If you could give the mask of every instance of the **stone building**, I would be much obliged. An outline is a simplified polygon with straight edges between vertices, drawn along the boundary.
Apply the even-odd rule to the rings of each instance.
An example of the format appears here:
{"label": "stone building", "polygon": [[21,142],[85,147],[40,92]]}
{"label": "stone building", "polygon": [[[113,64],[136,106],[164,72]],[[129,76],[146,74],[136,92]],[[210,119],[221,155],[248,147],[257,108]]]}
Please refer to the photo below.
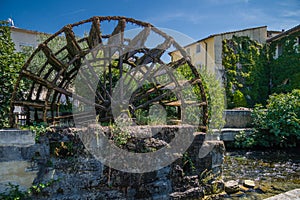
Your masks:
{"label": "stone building", "polygon": [[[257,27],[240,30],[215,34],[214,34],[190,44],[186,45],[184,48],[191,58],[192,64],[196,66],[201,67],[206,66],[208,71],[217,75],[218,78],[221,78],[223,76],[222,57],[222,41],[225,39],[230,39],[234,36],[247,36],[251,39],[256,41],[262,44],[265,43],[267,39],[276,35],[281,32],[275,31],[267,31],[267,26],[261,26]],[[174,51],[170,53],[173,61],[180,59],[180,55],[178,51]]]}

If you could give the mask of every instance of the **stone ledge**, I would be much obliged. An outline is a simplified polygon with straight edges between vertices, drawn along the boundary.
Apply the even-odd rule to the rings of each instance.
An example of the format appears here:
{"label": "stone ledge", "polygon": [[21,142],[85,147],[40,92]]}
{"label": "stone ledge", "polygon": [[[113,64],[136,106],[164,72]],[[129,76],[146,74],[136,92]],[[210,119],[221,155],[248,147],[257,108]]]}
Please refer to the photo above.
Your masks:
{"label": "stone ledge", "polygon": [[244,131],[246,135],[250,134],[252,129],[250,128],[225,128],[221,130],[220,139],[223,141],[233,141],[235,140],[235,136],[241,132],[242,131]]}
{"label": "stone ledge", "polygon": [[225,110],[225,121],[226,123],[224,127],[227,128],[240,128],[251,127],[252,120],[251,115],[252,110]]}
{"label": "stone ledge", "polygon": [[35,144],[35,133],[32,132],[28,130],[9,129],[2,129],[4,130],[0,130],[0,146],[13,146],[26,147],[31,146]]}
{"label": "stone ledge", "polygon": [[267,198],[264,200],[291,200],[300,199],[300,189],[295,189],[284,193],[282,193],[278,195]]}

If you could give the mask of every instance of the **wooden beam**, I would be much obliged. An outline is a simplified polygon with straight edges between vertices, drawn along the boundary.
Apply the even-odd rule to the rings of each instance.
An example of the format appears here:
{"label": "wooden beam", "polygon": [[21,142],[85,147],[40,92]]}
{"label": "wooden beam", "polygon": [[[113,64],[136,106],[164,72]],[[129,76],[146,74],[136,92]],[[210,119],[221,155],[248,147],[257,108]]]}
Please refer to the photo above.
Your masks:
{"label": "wooden beam", "polygon": [[[31,100],[29,101],[14,101],[14,105],[23,106],[29,106],[37,108],[43,108],[45,107],[45,103],[43,102],[35,102]],[[48,110],[49,109],[52,107],[48,106]]]}
{"label": "wooden beam", "polygon": [[72,26],[68,25],[64,27],[64,31],[67,42],[67,44],[66,46],[69,53],[72,58],[75,57],[75,56],[80,54],[81,50],[80,46],[79,45],[76,40],[75,35],[72,29]]}
{"label": "wooden beam", "polygon": [[100,29],[100,22],[99,18],[95,18],[92,23],[91,29],[90,30],[88,38],[87,36],[87,41],[90,49],[94,48],[95,47],[99,44],[103,42],[102,41]]}
{"label": "wooden beam", "polygon": [[60,62],[61,61],[57,59],[50,48],[47,46],[45,45],[47,44],[42,44],[41,46],[42,50],[46,56],[48,60],[48,63],[58,70],[65,69],[67,68],[64,64]]}
{"label": "wooden beam", "polygon": [[[184,104],[187,105],[202,106],[206,105],[206,102],[190,101],[184,101]],[[163,104],[167,106],[180,106],[182,105],[182,101],[178,100],[179,101],[166,102],[162,101]]]}
{"label": "wooden beam", "polygon": [[37,76],[33,74],[32,74],[28,71],[24,70],[23,72],[22,70],[22,75],[26,76],[36,81],[36,82],[45,86],[49,89],[52,89],[67,96],[73,97],[74,99],[78,99],[78,100],[83,102],[89,105],[94,106],[101,109],[102,110],[106,111],[107,109],[107,108],[99,104],[95,103],[94,102],[84,98],[84,97],[79,96],[81,95],[74,94],[64,89],[57,86],[52,83]]}

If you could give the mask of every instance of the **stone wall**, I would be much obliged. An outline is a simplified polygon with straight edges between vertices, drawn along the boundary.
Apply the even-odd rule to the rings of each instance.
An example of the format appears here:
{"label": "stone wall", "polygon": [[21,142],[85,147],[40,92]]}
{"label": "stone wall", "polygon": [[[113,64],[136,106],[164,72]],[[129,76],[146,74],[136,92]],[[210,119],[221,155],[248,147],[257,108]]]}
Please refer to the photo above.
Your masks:
{"label": "stone wall", "polygon": [[[1,147],[1,152],[8,155],[15,154],[20,156],[10,156],[0,162],[0,175],[2,180],[11,181],[10,177],[20,176],[17,174],[3,175],[8,166],[6,162],[18,160],[29,163],[31,165],[35,166],[35,170],[30,179],[24,176],[24,180],[35,185],[39,183],[50,183],[48,187],[44,188],[39,192],[33,194],[35,199],[181,199],[200,198],[204,196],[204,192],[212,193],[208,186],[216,179],[212,179],[207,182],[202,182],[206,170],[208,175],[211,170],[217,178],[222,171],[222,165],[225,148],[222,141],[205,141],[205,134],[198,132],[194,133],[195,137],[191,145],[186,152],[171,164],[158,170],[145,173],[129,173],[116,170],[108,167],[104,165],[98,160],[86,149],[75,130],[69,129],[56,129],[55,132],[50,132],[40,138],[38,143],[26,149],[22,147],[9,146]],[[161,143],[164,135],[164,140],[180,131],[180,126],[164,126],[157,135],[155,143]],[[21,170],[27,171],[29,169],[26,164]],[[14,183],[23,184],[22,180]],[[16,151],[11,150],[16,148],[20,148]],[[3,185],[0,186],[3,190]]]}
{"label": "stone wall", "polygon": [[10,129],[6,130],[0,130],[0,192],[4,191],[8,183],[19,185],[21,190],[26,190],[31,186],[39,171],[39,167],[45,163],[49,156],[49,149],[46,143],[40,144],[42,143],[35,144],[35,134],[29,131],[25,131]]}
{"label": "stone wall", "polygon": [[226,123],[224,127],[225,128],[247,128],[251,127],[252,120],[251,115],[251,110],[225,110],[225,119]]}

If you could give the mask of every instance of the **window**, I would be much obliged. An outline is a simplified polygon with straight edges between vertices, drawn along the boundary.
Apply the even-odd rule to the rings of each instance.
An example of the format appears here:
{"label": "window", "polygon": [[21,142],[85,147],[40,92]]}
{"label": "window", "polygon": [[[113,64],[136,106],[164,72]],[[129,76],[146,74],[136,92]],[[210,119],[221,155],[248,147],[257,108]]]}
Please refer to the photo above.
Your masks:
{"label": "window", "polygon": [[199,60],[198,62],[195,63],[197,64],[195,64],[197,68],[202,69],[203,65]]}
{"label": "window", "polygon": [[278,44],[277,48],[278,46],[278,56],[282,55],[283,51],[283,48],[281,44]]}
{"label": "window", "polygon": [[275,52],[274,59],[277,59],[281,54],[282,56],[283,48],[281,44],[277,44]]}
{"label": "window", "polygon": [[27,52],[25,51],[30,51],[34,50],[34,45],[33,44],[25,43],[19,43],[19,47],[20,51]]}
{"label": "window", "polygon": [[298,36],[297,38],[296,36],[296,41],[294,45],[293,46],[297,54],[298,53],[300,52],[300,36]]}
{"label": "window", "polygon": [[196,49],[196,53],[200,53],[201,49],[201,45],[199,44],[197,44]]}
{"label": "window", "polygon": [[187,48],[186,51],[189,56],[190,54],[190,48]]}

